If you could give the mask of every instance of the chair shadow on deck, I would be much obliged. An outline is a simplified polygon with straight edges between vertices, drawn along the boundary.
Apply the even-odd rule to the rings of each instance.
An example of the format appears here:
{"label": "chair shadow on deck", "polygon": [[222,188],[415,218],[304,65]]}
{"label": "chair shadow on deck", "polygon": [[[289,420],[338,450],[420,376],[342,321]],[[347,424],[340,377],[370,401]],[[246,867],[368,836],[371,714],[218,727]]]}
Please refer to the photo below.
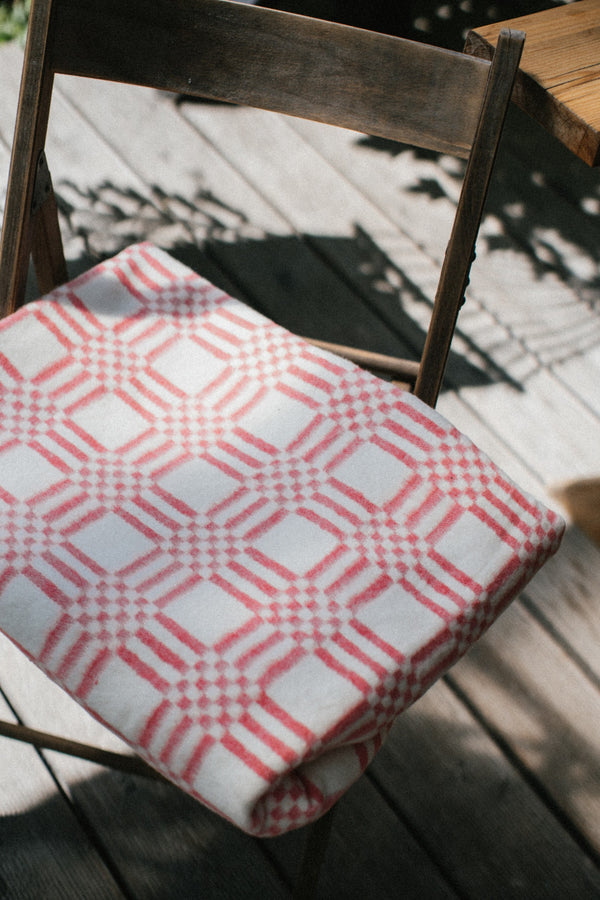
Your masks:
{"label": "chair shadow on deck", "polygon": [[[70,278],[131,243],[144,240],[154,241],[198,273],[292,331],[309,338],[359,346],[379,353],[419,357],[433,301],[390,260],[372,237],[358,223],[348,237],[320,235],[281,235],[259,232],[242,213],[222,203],[217,196],[200,188],[191,200],[153,185],[147,195],[106,182],[84,190],[66,180],[55,185],[63,227]],[[500,380],[519,390],[521,386],[461,330],[459,317],[457,331],[471,358],[451,349],[445,387],[481,387]],[[36,295],[30,284],[28,299]]]}
{"label": "chair shadow on deck", "polygon": [[[466,711],[456,716],[456,701],[444,684],[437,700],[422,702],[400,717],[373,767],[340,802],[317,897],[347,900],[396,895],[400,883],[404,900],[426,897],[430,900],[463,896],[563,898],[567,883],[577,891],[570,896],[592,896],[600,877],[585,865],[553,817]],[[288,897],[305,835],[301,830],[278,838],[260,840],[247,836],[172,786],[106,770],[77,761],[67,791],[76,811],[73,817],[60,794],[0,821],[0,896],[13,897],[15,867],[6,863],[10,858],[29,859],[19,868],[19,896],[32,896],[39,881],[39,861],[50,852],[60,864],[72,866],[67,881],[75,887],[85,884],[98,852],[126,895],[147,898],[199,897],[218,900]],[[587,756],[562,773],[567,796],[589,788],[593,765]],[[540,734],[541,773],[546,773],[565,760],[556,760]],[[540,697],[528,698],[541,723],[557,724]],[[63,898],[46,879],[43,894],[49,900]],[[489,677],[515,680],[499,663]],[[551,865],[552,877],[545,886],[540,884],[539,873]],[[550,855],[563,841],[563,853]],[[576,893],[586,886],[592,893]],[[106,896],[90,890],[89,896]]]}
{"label": "chair shadow on deck", "polygon": [[[536,356],[539,366],[551,367],[579,358],[600,345],[600,182],[597,171],[588,167],[517,108],[510,108],[486,206],[486,220],[499,222],[499,227],[487,231],[483,228],[478,238],[479,255],[508,251],[521,257],[532,283],[542,285],[547,281],[551,303],[542,310],[539,306],[528,312],[524,303],[520,326],[524,350]],[[359,146],[392,157],[404,155],[417,161],[423,173],[409,192],[433,201],[446,200],[453,204],[451,182],[459,184],[463,176],[462,166],[452,171],[440,164],[442,155],[371,137],[359,138]],[[555,283],[561,293],[558,304],[552,296]]]}

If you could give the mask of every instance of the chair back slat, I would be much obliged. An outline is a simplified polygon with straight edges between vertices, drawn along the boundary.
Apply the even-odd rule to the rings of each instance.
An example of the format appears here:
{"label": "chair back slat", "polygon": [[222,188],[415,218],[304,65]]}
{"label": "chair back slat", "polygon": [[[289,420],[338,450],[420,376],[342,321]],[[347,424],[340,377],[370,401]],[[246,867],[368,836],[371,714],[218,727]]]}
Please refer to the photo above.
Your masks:
{"label": "chair back slat", "polygon": [[220,0],[104,0],[63,0],[55,9],[51,63],[56,72],[116,80],[277,111],[466,157],[473,141],[490,62],[385,35],[254,6]]}

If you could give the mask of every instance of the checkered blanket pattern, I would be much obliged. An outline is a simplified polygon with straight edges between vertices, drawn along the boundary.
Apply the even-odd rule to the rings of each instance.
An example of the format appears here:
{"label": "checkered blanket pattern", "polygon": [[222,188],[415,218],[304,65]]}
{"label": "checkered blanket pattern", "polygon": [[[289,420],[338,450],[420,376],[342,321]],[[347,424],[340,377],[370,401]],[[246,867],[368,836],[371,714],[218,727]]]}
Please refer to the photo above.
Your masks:
{"label": "checkered blanket pattern", "polygon": [[306,823],[328,809],[368,765],[396,717],[469,647],[557,547],[564,523],[518,488],[448,422],[413,397],[292,335],[205,281],[149,243],[133,247],[0,323],[0,626],[42,669],[161,772],[207,805],[252,834],[274,835]]}

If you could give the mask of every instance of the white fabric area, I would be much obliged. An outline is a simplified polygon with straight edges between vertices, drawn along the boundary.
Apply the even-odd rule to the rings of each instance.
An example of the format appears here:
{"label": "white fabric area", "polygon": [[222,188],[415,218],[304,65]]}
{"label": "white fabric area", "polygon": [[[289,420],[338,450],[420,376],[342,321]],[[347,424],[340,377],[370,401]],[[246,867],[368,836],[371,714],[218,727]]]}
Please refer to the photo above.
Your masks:
{"label": "white fabric area", "polygon": [[0,322],[0,628],[49,675],[162,773],[213,809],[251,833],[270,836],[307,823],[327,810],[368,765],[397,715],[462,655],[559,545],[563,521],[520,490],[447,421],[410,395],[302,341],[211,285],[152,245],[142,243]]}

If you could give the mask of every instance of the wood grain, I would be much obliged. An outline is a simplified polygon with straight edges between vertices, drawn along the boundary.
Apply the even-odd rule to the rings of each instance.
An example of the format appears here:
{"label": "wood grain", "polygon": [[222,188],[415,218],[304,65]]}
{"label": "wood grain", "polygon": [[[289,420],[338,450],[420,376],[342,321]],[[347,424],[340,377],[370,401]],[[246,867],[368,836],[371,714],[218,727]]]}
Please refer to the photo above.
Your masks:
{"label": "wood grain", "polygon": [[427,146],[466,156],[473,140],[479,115],[480,99],[488,74],[489,64],[473,59],[466,65],[462,55],[393,37],[254,6],[239,5],[213,0],[156,0],[150,5],[140,0],[123,3],[118,0],[64,0],[56,6],[54,22],[53,69],[58,72],[111,79],[284,112],[411,143],[415,140]]}
{"label": "wood grain", "polygon": [[522,29],[527,36],[519,75],[515,86],[514,101],[590,166],[600,166],[600,0],[577,0],[579,1],[470,31],[464,51],[480,58],[491,58],[502,26]]}

